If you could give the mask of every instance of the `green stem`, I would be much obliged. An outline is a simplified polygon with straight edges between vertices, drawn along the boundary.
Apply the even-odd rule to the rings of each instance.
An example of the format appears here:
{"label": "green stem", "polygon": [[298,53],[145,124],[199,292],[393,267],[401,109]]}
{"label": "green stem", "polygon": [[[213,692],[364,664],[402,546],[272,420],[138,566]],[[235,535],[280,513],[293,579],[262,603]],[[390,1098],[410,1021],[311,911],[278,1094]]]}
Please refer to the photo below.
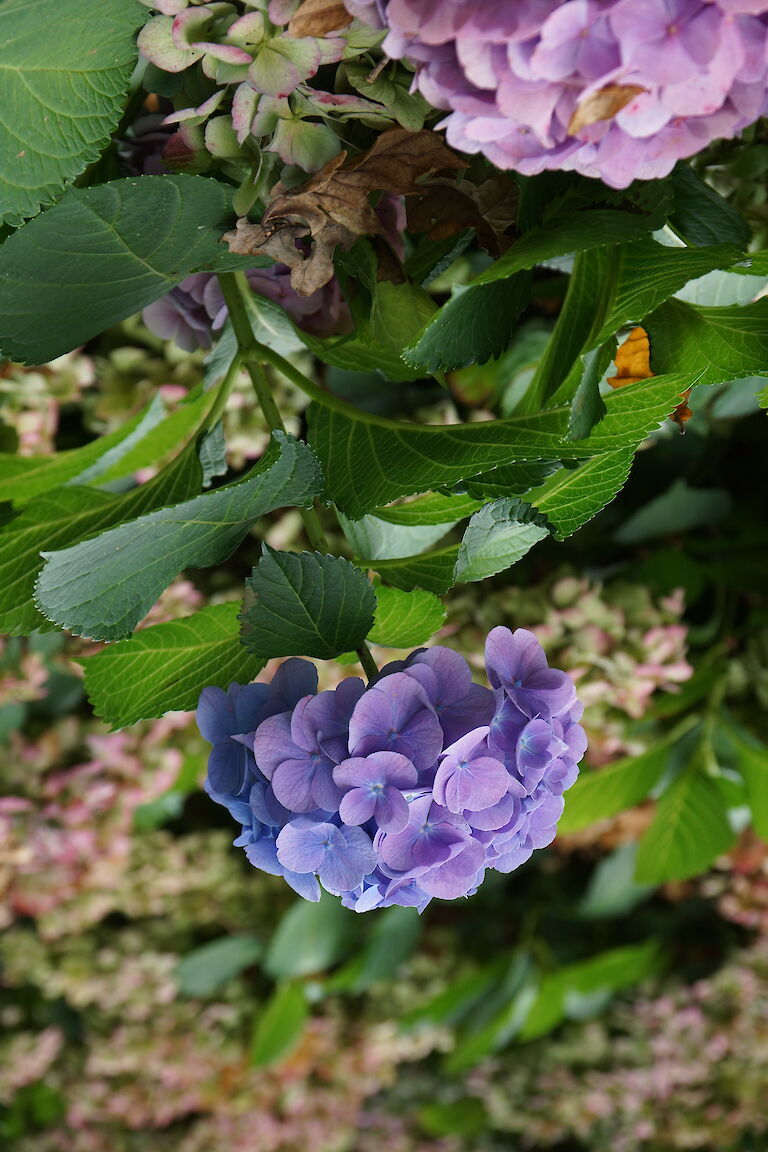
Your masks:
{"label": "green stem", "polygon": [[[274,364],[273,356],[279,363],[274,365],[291,380],[297,374],[301,380],[297,385],[307,391],[305,384],[320,392],[316,385],[281,357],[255,339],[248,316],[247,303],[250,291],[244,272],[219,273],[218,279],[233,327],[239,350],[238,358],[246,367],[265,420],[271,430],[286,431],[263,366],[265,361]],[[310,509],[299,509],[308,539],[313,549],[328,555],[329,547],[315,506]],[[355,652],[369,681],[378,675],[378,668],[368,646],[363,642]]]}

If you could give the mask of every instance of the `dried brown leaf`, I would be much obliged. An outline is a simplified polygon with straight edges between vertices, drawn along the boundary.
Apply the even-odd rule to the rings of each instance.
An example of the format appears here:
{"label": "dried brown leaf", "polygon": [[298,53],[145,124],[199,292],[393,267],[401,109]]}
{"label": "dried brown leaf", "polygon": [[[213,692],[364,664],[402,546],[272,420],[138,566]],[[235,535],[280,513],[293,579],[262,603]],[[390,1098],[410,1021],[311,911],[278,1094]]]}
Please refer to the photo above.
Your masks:
{"label": "dried brown leaf", "polygon": [[627,85],[609,84],[592,94],[577,105],[568,127],[568,135],[574,135],[583,128],[599,121],[611,119],[638,95],[648,90],[639,85]]}
{"label": "dried brown leaf", "polygon": [[352,15],[340,0],[304,0],[289,22],[287,28],[288,34],[293,38],[320,37],[345,27],[352,21]]}
{"label": "dried brown leaf", "polygon": [[[433,172],[466,167],[466,162],[455,154],[431,131],[412,132],[397,128],[381,134],[369,150],[344,167],[348,155],[342,151],[304,185],[287,191],[281,189],[268,206],[260,226],[239,221],[236,231],[223,237],[231,245],[254,245],[245,251],[274,255],[278,247],[293,249],[288,260],[285,255],[277,256],[291,267],[291,284],[300,295],[309,295],[328,282],[333,274],[332,255],[337,244],[348,249],[360,235],[382,236],[382,226],[368,198],[372,191],[386,191],[398,195],[412,195],[422,190],[419,179]],[[310,253],[300,253],[294,242],[298,234],[312,236],[312,247]],[[292,229],[289,242],[283,244],[279,234]]]}

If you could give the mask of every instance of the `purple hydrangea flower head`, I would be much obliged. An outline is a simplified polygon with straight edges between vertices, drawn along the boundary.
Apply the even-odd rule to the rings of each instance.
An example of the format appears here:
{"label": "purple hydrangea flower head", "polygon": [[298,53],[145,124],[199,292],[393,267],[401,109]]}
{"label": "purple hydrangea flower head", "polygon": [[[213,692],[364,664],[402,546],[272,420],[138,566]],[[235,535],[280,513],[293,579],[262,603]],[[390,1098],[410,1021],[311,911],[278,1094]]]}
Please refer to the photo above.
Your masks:
{"label": "purple hydrangea flower head", "polygon": [[445,648],[422,650],[386,667],[368,687],[355,677],[344,680],[332,691],[318,693],[315,666],[298,658],[284,662],[270,684],[205,689],[200,699],[200,730],[212,744],[207,788],[214,800],[227,806],[242,828],[236,841],[256,868],[281,877],[305,899],[318,900],[321,886],[358,912],[395,905],[423,910],[432,898],[455,899],[473,894],[488,868],[510,873],[552,840],[563,808],[562,794],[574,781],[587,743],[572,683],[564,673],[549,668],[540,645],[531,632],[494,628],[487,641],[487,670],[492,690],[473,684],[466,660]]}
{"label": "purple hydrangea flower head", "polygon": [[533,175],[549,168],[572,169],[621,189],[634,180],[664,177],[678,160],[694,154],[716,137],[734,136],[768,110],[768,5],[762,0],[519,0],[504,5],[491,0],[382,0],[377,6],[346,0],[350,11],[388,29],[382,48],[392,58],[408,57],[417,67],[416,83],[430,103],[450,113],[443,123],[449,144],[462,151],[484,153],[495,165]]}

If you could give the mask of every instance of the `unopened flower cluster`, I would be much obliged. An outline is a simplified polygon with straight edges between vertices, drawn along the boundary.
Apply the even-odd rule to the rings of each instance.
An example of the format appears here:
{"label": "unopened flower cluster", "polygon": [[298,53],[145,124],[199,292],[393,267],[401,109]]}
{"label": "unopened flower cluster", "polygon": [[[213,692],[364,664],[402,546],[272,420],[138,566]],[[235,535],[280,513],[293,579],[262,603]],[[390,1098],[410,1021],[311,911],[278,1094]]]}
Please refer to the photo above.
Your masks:
{"label": "unopened flower cluster", "polygon": [[464,152],[485,154],[498,167],[532,175],[547,169],[574,170],[621,189],[635,179],[663,178],[679,159],[695,154],[716,137],[733,137],[768,111],[768,4],[761,0],[519,0],[502,4],[492,0],[346,0],[349,11],[389,30],[382,50],[392,58],[406,57],[418,65],[417,81],[422,94],[436,107],[451,110],[445,124],[449,144]]}
{"label": "unopened flower cluster", "polygon": [[574,686],[565,672],[549,668],[542,647],[530,632],[497,627],[488,636],[485,659],[490,689],[473,683],[469,667],[461,655],[443,647],[417,651],[406,660],[388,665],[367,689],[359,678],[346,678],[334,690],[317,693],[317,672],[310,662],[294,659],[284,662],[271,684],[230,685],[228,692],[208,687],[201,695],[197,720],[203,736],[212,743],[206,788],[213,799],[225,806],[243,827],[237,843],[254,866],[281,876],[304,898],[317,901],[321,886],[358,912],[394,904],[424,908],[433,897],[452,899],[473,894],[488,868],[510,873],[552,840],[563,808],[562,793],[574,782],[586,742]]}

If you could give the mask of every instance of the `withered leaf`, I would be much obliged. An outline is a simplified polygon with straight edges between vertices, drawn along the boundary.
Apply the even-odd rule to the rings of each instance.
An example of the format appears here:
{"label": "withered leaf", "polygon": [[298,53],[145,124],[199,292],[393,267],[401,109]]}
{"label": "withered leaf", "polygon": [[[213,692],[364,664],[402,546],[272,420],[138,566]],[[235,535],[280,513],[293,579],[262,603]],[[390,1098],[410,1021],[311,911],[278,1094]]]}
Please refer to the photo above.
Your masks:
{"label": "withered leaf", "polygon": [[[615,358],[616,375],[608,378],[607,383],[615,389],[650,378],[654,375],[650,367],[650,344],[647,332],[640,326],[635,326],[617,350]],[[682,393],[680,402],[669,417],[678,425],[681,432],[685,432],[685,424],[693,414],[687,403],[691,391],[690,387]]]}
{"label": "withered leaf", "polygon": [[341,0],[304,0],[289,22],[287,28],[288,34],[293,38],[320,37],[330,32],[337,31],[347,26],[352,21],[352,16]]}
{"label": "withered leaf", "polygon": [[568,135],[574,135],[583,128],[600,121],[611,119],[638,95],[648,90],[643,87],[636,85],[609,84],[595,92],[577,105],[568,127]]}
{"label": "withered leaf", "polygon": [[420,195],[411,199],[408,204],[408,227],[415,232],[426,232],[431,240],[442,240],[471,228],[476,232],[480,244],[493,256],[498,256],[512,244],[513,237],[506,231],[516,223],[518,196],[517,185],[503,172],[476,186],[467,180],[450,181],[439,177],[425,184]]}
{"label": "withered leaf", "polygon": [[[415,132],[395,128],[381,134],[367,152],[346,164],[347,153],[341,152],[304,185],[278,194],[267,207],[260,226],[240,221],[236,230],[223,236],[233,251],[248,254],[267,254],[288,264],[291,269],[291,284],[299,295],[310,295],[330,280],[333,274],[332,255],[337,244],[348,249],[360,235],[383,236],[383,228],[368,198],[369,193],[379,190],[406,196],[423,191],[419,179],[433,172],[466,167],[467,163],[450,150],[434,132],[426,130]],[[311,236],[311,250],[303,253],[294,245],[298,235]],[[291,229],[288,241],[284,242],[278,234]]]}

